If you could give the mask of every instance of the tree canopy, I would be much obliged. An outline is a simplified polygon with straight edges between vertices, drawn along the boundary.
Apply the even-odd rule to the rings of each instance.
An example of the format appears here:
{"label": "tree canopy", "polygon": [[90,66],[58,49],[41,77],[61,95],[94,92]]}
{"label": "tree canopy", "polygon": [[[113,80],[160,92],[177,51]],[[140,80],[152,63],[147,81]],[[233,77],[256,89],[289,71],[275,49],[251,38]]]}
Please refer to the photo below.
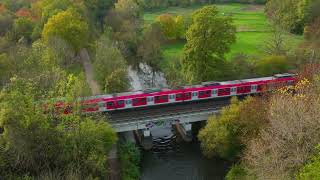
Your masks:
{"label": "tree canopy", "polygon": [[224,62],[224,54],[230,51],[230,45],[236,41],[235,32],[236,30],[234,25],[232,25],[232,19],[227,16],[221,15],[215,6],[206,6],[194,12],[192,16],[192,23],[187,32],[186,35],[187,42],[184,48],[184,52],[182,62],[184,71],[188,77],[189,81],[193,82],[206,81],[221,78],[222,74],[221,72],[225,70],[223,67],[225,67]]}
{"label": "tree canopy", "polygon": [[42,33],[42,37],[43,37],[45,41],[49,42],[51,38],[60,38],[64,40],[68,43],[77,51],[84,47],[87,43],[88,29],[88,24],[83,19],[79,13],[78,13],[73,9],[68,9],[67,11],[63,11],[51,17],[45,25]]}

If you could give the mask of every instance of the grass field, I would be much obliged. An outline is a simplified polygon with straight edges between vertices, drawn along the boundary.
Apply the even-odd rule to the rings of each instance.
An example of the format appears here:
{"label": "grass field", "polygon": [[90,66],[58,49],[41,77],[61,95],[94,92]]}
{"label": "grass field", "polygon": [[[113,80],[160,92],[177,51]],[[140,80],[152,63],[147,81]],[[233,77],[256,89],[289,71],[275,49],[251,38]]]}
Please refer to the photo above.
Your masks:
{"label": "grass field", "polygon": [[[264,7],[255,5],[235,4],[218,4],[217,6],[221,13],[229,14],[232,15],[235,24],[237,28],[237,33],[236,35],[237,39],[236,43],[231,46],[231,50],[226,56],[227,59],[229,59],[235,55],[241,53],[246,54],[253,57],[259,57],[263,55],[263,50],[264,44],[271,34],[270,26],[264,13]],[[197,9],[201,8],[202,4],[184,8],[178,7],[171,7],[166,9],[162,9],[149,12],[145,12],[144,19],[146,23],[150,23],[154,21],[157,16],[164,13],[168,13],[174,15],[190,15]],[[171,58],[180,56],[185,42],[177,42],[177,43],[164,46],[163,48],[163,52],[166,60]],[[289,45],[294,45],[298,43],[303,38],[300,36],[287,35],[287,40]]]}

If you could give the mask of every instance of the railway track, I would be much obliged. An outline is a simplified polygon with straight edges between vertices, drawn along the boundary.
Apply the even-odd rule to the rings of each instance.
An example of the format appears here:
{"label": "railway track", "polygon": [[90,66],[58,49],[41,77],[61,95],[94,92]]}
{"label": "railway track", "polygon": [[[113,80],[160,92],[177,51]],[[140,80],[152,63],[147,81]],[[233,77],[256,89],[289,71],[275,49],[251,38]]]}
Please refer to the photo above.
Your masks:
{"label": "railway track", "polygon": [[229,104],[230,100],[230,98],[223,98],[225,99],[217,100],[218,99],[212,100],[208,100],[192,102],[178,104],[174,104],[163,106],[156,106],[131,110],[120,110],[109,113],[107,115],[109,119],[111,124],[114,123],[128,122],[139,121],[146,119],[158,118],[159,117],[178,115],[183,114],[196,112],[200,112],[216,110],[220,109],[225,106]]}

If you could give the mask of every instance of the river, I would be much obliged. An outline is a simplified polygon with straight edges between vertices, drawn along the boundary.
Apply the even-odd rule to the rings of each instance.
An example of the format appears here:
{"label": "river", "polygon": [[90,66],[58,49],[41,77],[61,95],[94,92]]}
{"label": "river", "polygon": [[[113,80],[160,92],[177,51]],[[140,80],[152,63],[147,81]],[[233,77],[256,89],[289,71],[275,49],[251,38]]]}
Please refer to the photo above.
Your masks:
{"label": "river", "polygon": [[[215,180],[224,179],[227,172],[230,167],[230,163],[224,160],[218,159],[208,159],[203,156],[201,152],[199,143],[196,139],[192,142],[184,142],[178,138],[177,139],[174,131],[170,138],[165,139],[161,139],[168,142],[163,149],[159,152],[159,149],[155,148],[149,151],[142,151],[141,176],[141,180]],[[155,136],[154,145],[155,146],[160,143],[155,141],[160,139]],[[160,147],[163,147],[163,142]]]}
{"label": "river", "polygon": [[[142,150],[141,175],[141,180],[217,180],[224,179],[227,172],[230,167],[230,163],[220,159],[208,159],[203,156],[201,152],[199,142],[196,140],[188,143],[181,140],[179,138],[171,127],[164,127],[160,128],[153,128],[151,131],[154,141],[154,149],[147,151]],[[140,69],[146,73],[139,73],[130,67],[129,66],[128,73],[131,80],[131,84],[132,90],[140,90],[146,88],[150,88],[150,78],[151,80],[150,71],[151,73],[150,67],[144,65],[140,65]],[[166,81],[162,73],[156,73],[155,81],[151,86],[159,88],[167,87]],[[164,138],[165,136],[169,136],[168,138]],[[195,133],[194,137],[196,137]]]}

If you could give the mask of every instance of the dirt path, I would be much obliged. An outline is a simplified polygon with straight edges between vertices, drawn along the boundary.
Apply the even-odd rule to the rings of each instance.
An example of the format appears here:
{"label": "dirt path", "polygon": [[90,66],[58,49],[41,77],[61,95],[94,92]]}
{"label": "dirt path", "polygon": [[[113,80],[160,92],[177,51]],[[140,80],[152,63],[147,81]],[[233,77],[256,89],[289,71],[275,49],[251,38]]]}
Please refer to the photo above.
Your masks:
{"label": "dirt path", "polygon": [[98,83],[95,81],[93,73],[93,68],[90,59],[90,57],[86,49],[82,49],[80,53],[80,57],[84,67],[86,76],[86,80],[90,87],[93,95],[96,95],[101,94],[100,91],[100,89]]}
{"label": "dirt path", "polygon": [[[90,60],[90,57],[86,49],[82,49],[80,53],[80,57],[83,64],[85,70],[86,80],[90,87],[93,95],[97,95],[101,94],[100,87],[99,89],[99,84],[95,81],[93,73],[93,69],[92,64]],[[108,154],[108,161],[109,167],[108,171],[110,176],[109,180],[120,180],[120,175],[119,170],[120,168],[117,154],[117,144],[114,144],[112,148]]]}

